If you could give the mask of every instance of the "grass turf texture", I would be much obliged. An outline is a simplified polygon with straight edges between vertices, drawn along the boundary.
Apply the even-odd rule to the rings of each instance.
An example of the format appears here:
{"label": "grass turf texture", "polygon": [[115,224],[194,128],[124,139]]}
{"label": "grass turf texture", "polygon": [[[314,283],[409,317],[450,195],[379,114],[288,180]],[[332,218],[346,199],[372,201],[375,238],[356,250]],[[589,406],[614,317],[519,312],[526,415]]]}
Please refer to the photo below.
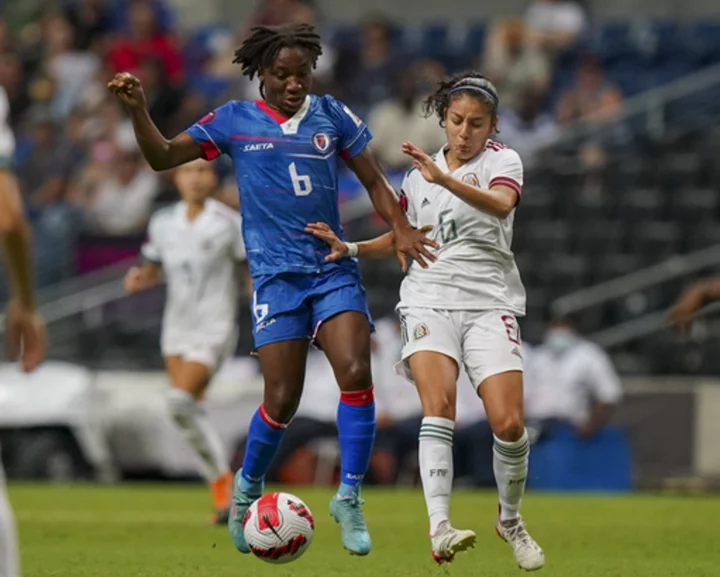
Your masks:
{"label": "grass turf texture", "polygon": [[[72,486],[11,485],[10,494],[17,515],[22,544],[23,575],[27,577],[188,577],[321,576],[342,575],[368,577],[439,575],[497,577],[521,575],[508,546],[494,535],[495,499],[494,493],[457,492],[452,501],[452,521],[460,528],[471,528],[479,534],[477,548],[458,556],[453,564],[439,568],[431,561],[424,504],[420,491],[365,491],[366,515],[375,547],[367,558],[350,557],[340,546],[339,530],[327,513],[330,491],[294,487],[289,490],[305,500],[316,518],[316,536],[310,549],[299,561],[283,566],[273,566],[235,551],[224,528],[204,527],[204,516],[208,511],[208,496],[201,486],[170,485]],[[547,564],[540,574],[555,577],[707,577],[720,575],[720,499],[713,497],[679,497],[644,495],[621,497],[560,496],[528,494],[522,510],[532,533],[545,550]]]}

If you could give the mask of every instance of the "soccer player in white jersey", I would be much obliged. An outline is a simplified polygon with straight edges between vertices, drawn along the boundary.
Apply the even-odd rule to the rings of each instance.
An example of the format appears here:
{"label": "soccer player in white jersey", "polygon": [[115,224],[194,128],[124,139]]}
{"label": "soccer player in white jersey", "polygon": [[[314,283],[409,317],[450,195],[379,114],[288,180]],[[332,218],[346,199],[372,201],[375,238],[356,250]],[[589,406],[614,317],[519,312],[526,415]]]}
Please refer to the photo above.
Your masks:
{"label": "soccer player in white jersey", "polygon": [[[3,255],[10,286],[10,303],[6,312],[5,346],[11,358],[19,358],[21,370],[31,372],[45,357],[45,335],[43,321],[37,313],[33,286],[30,233],[23,211],[22,203],[15,179],[10,170],[15,148],[14,136],[7,122],[9,106],[5,89],[0,86],[0,251]],[[4,485],[4,474],[0,463],[0,577],[19,577],[19,561],[15,523]]]}
{"label": "soccer player in white jersey", "polygon": [[[453,529],[449,521],[449,501],[453,479],[452,447],[455,423],[456,383],[463,364],[483,403],[494,434],[494,470],[499,493],[499,512],[495,530],[511,547],[518,565],[529,571],[544,566],[544,553],[528,533],[518,512],[527,479],[529,444],[523,416],[523,360],[516,316],[525,314],[525,292],[511,250],[514,210],[520,198],[524,171],[518,154],[492,140],[498,121],[498,99],[495,87],[478,73],[465,73],[443,82],[426,102],[428,114],[436,113],[446,130],[448,143],[432,158],[410,143],[403,144],[403,151],[412,158],[413,166],[404,179],[401,199],[411,224],[424,231],[439,245],[427,269],[412,263],[402,284],[398,310],[404,329],[403,361],[398,368],[415,383],[421,399],[424,416],[419,437],[419,455],[421,476],[428,509],[433,557],[440,563],[452,560],[455,554],[475,544],[475,533]],[[346,257],[385,258],[394,254],[392,233],[363,243],[340,243],[323,223],[310,224],[307,229],[332,246],[331,260]]]}
{"label": "soccer player in white jersey", "polygon": [[210,380],[223,360],[234,352],[237,338],[236,323],[240,272],[239,267],[245,269],[245,254],[239,213],[209,196],[218,185],[214,167],[202,159],[177,167],[174,178],[182,200],[154,214],[149,224],[148,238],[142,249],[144,265],[130,269],[125,278],[126,291],[135,293],[155,286],[162,271],[167,281],[167,298],[162,326],[161,349],[172,385],[168,395],[168,403],[175,422],[200,460],[202,474],[207,481],[212,495],[215,512],[210,521],[215,524],[227,523],[233,476],[229,467],[229,459],[221,440],[200,405]]}

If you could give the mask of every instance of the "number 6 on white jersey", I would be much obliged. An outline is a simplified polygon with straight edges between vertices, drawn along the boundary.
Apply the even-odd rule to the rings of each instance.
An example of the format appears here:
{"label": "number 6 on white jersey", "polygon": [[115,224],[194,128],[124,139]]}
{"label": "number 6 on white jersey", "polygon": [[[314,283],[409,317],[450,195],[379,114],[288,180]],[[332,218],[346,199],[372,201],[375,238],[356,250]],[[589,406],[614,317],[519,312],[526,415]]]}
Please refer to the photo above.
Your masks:
{"label": "number 6 on white jersey", "polygon": [[308,196],[312,191],[312,185],[309,175],[299,175],[295,164],[294,162],[289,165],[289,170],[293,186],[294,192],[296,196]]}

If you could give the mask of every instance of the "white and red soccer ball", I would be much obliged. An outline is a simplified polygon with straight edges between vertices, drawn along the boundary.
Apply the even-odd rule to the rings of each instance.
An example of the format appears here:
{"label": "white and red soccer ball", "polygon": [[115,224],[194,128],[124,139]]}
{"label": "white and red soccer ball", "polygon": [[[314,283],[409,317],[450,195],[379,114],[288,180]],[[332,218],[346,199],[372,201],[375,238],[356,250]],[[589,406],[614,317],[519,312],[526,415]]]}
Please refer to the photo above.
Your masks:
{"label": "white and red soccer ball", "polygon": [[302,556],[309,547],[313,539],[315,523],[311,512],[301,499],[288,493],[271,493],[260,498],[251,505],[243,522],[244,536],[253,554],[264,561],[279,564],[291,562]]}

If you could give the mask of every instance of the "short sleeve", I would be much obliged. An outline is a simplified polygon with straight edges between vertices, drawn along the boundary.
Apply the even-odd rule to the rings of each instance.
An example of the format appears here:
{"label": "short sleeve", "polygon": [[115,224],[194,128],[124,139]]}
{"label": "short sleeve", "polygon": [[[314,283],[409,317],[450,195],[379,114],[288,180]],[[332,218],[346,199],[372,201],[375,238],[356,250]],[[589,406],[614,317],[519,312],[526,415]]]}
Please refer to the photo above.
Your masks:
{"label": "short sleeve", "polygon": [[417,227],[417,209],[413,200],[413,191],[412,189],[413,185],[411,176],[414,169],[412,169],[404,177],[400,192],[400,198],[399,202],[405,213],[409,223],[412,227]]}
{"label": "short sleeve", "polygon": [[506,148],[495,152],[495,156],[491,165],[489,184],[489,188],[498,185],[506,186],[516,191],[519,197],[522,193],[523,177],[523,169],[522,162],[518,154],[513,150]]}
{"label": "short sleeve", "polygon": [[159,243],[160,237],[158,222],[157,217],[153,216],[150,221],[146,238],[141,248],[141,253],[144,261],[160,266],[162,263],[162,254],[161,247]]}
{"label": "short sleeve", "polygon": [[203,155],[206,160],[212,160],[223,154],[229,154],[233,123],[233,103],[230,102],[209,113],[192,126],[186,131],[192,138],[203,150]]}
{"label": "short sleeve", "polygon": [[341,156],[345,158],[353,158],[359,154],[366,148],[372,137],[368,127],[349,107],[327,95],[326,98],[328,102],[330,114],[339,132],[339,142],[338,147]]}
{"label": "short sleeve", "polygon": [[240,216],[236,214],[235,221],[235,236],[233,248],[234,257],[236,261],[241,262],[245,261],[247,257],[246,252],[242,231],[242,220]]}

